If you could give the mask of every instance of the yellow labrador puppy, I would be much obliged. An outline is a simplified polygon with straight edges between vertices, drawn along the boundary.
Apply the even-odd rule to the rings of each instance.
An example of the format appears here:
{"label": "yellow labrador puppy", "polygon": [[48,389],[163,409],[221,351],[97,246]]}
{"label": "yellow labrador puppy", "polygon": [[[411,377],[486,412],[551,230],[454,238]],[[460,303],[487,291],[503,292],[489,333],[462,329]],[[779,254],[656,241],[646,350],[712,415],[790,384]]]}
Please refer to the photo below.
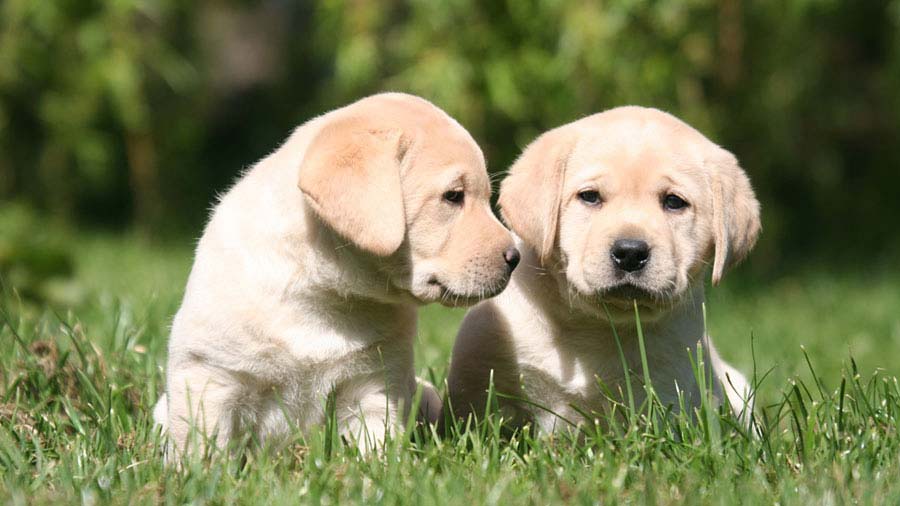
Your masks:
{"label": "yellow labrador puppy", "polygon": [[[404,420],[417,386],[412,363],[418,305],[437,301],[447,305],[468,305],[504,289],[519,257],[510,234],[492,214],[489,204],[491,190],[482,153],[468,132],[444,112],[422,98],[392,93],[372,96],[312,120],[296,129],[281,147],[252,167],[218,203],[199,243],[183,301],[170,332],[167,391],[155,407],[154,418],[166,428],[176,448],[184,448],[191,426],[222,443],[250,432],[263,441],[279,441],[293,428],[303,429],[324,422],[326,398],[333,394],[339,430],[366,450],[378,444]],[[426,385],[423,414],[434,420],[441,406],[436,394]]]}
{"label": "yellow labrador puppy", "polygon": [[748,386],[743,376],[723,362],[704,333],[702,275],[712,261],[712,283],[718,283],[726,269],[741,260],[753,246],[760,231],[759,206],[748,179],[733,155],[678,119],[657,109],[621,107],[576,121],[543,134],[525,150],[501,185],[500,204],[503,218],[518,237],[523,259],[508,288],[499,297],[476,306],[464,320],[453,352],[449,382],[451,406],[457,415],[482,414],[491,373],[497,390],[541,406],[500,399],[503,410],[516,422],[532,421],[542,430],[551,431],[565,425],[553,412],[577,423],[580,411],[602,413],[608,404],[598,381],[614,392],[625,392],[625,376],[611,324],[617,329],[628,368],[636,372],[635,402],[644,400],[633,303],[639,306],[651,379],[663,402],[678,408],[678,391],[683,392],[688,407],[699,405],[699,394],[687,349],[696,354],[698,342],[714,375],[714,394],[721,403],[724,393],[739,412]]}

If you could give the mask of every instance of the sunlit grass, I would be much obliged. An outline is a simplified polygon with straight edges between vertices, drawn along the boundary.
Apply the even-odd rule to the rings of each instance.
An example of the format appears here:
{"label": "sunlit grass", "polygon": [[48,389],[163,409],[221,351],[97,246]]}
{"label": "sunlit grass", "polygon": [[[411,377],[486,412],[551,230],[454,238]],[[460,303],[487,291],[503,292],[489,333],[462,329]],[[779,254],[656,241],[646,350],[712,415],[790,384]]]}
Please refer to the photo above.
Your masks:
{"label": "sunlit grass", "polygon": [[[752,430],[706,405],[695,420],[653,416],[665,407],[640,406],[574,435],[536,436],[528,430],[508,435],[496,413],[468,427],[456,425],[447,437],[422,429],[390,442],[383,451],[363,457],[324,430],[300,436],[279,453],[250,446],[240,459],[233,453],[215,451],[209,458],[189,460],[180,468],[163,468],[151,411],[162,385],[167,329],[179,302],[190,263],[192,243],[160,245],[135,238],[92,236],[71,241],[74,253],[73,302],[43,301],[19,297],[17,287],[4,284],[0,311],[0,500],[18,502],[140,503],[206,501],[217,503],[291,504],[353,501],[432,504],[598,502],[813,504],[825,502],[896,503],[900,498],[900,397],[895,360],[900,354],[900,285],[894,272],[863,276],[814,270],[766,283],[743,279],[739,273],[709,294],[709,327],[722,353],[750,377],[754,367],[762,381]],[[418,371],[440,383],[446,374],[450,347],[463,311],[430,307],[423,309],[416,352]],[[638,389],[643,371],[633,371]]]}

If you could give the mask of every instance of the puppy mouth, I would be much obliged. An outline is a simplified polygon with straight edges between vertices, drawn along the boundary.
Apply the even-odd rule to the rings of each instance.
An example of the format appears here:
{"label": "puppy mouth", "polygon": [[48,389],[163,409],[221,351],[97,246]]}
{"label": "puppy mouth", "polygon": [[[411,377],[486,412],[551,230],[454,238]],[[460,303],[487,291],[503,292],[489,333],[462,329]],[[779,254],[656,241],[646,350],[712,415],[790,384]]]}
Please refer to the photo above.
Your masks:
{"label": "puppy mouth", "polygon": [[452,289],[433,275],[428,281],[427,285],[437,290],[437,296],[433,298],[432,302],[438,302],[447,307],[465,307],[474,305],[481,301],[495,296],[502,292],[508,282],[508,277],[497,285],[490,285],[476,293],[459,292]]}
{"label": "puppy mouth", "polygon": [[635,302],[639,307],[650,308],[655,308],[665,302],[669,298],[660,292],[636,285],[632,283],[625,282],[598,290],[597,295],[601,301],[621,310],[633,310]]}

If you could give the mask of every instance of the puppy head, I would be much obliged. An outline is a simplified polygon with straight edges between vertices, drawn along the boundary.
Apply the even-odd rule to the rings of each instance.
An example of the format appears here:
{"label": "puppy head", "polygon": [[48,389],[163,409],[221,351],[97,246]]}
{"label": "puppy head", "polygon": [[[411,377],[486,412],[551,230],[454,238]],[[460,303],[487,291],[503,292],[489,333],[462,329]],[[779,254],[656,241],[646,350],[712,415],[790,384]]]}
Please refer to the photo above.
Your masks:
{"label": "puppy head", "polygon": [[642,318],[658,318],[682,299],[711,260],[713,283],[718,283],[726,269],[740,261],[753,246],[760,231],[759,206],[748,179],[733,155],[712,143],[697,131],[672,116],[657,110],[637,107],[622,107],[579,120],[544,134],[525,150],[502,185],[500,203],[504,219],[526,244],[535,249],[545,267],[552,272],[563,272],[567,298],[579,307],[605,315],[601,302],[620,316],[631,315],[633,300],[642,306]]}
{"label": "puppy head", "polygon": [[491,190],[482,152],[467,131],[437,107],[420,98],[402,94],[389,93],[369,97],[335,112],[310,144],[301,168],[299,185],[309,204],[326,224],[364,253],[381,259],[391,286],[409,294],[422,303],[439,301],[447,305],[467,305],[497,294],[505,287],[519,258],[510,234],[491,213],[489,202]]}

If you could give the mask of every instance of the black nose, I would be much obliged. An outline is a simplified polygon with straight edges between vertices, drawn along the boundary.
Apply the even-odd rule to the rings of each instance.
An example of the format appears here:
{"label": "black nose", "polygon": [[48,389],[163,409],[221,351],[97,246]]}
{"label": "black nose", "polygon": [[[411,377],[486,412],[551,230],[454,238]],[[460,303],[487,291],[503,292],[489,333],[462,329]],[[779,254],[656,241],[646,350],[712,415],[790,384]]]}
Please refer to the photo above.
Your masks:
{"label": "black nose", "polygon": [[615,241],[611,249],[611,257],[616,266],[621,269],[628,272],[632,272],[640,270],[647,264],[650,254],[650,247],[645,241],[632,239],[621,239]]}
{"label": "black nose", "polygon": [[508,267],[510,273],[515,269],[518,264],[520,260],[520,252],[514,247],[509,247],[504,253],[504,259]]}

